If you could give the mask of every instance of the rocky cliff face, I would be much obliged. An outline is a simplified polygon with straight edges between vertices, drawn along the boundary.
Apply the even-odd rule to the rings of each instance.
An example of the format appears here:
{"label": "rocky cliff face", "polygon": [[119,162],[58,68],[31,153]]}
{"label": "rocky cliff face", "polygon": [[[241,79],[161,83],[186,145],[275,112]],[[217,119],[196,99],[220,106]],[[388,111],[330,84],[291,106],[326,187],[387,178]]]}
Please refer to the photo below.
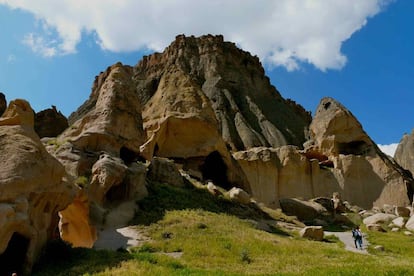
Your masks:
{"label": "rocky cliff face", "polygon": [[13,100],[0,119],[0,249],[0,275],[7,275],[11,271],[17,271],[23,274],[28,272],[47,241],[56,235],[58,220],[58,211],[62,210],[71,202],[72,194],[72,186],[64,181],[65,172],[63,166],[46,151],[34,129],[34,113],[29,104],[23,100]]}
{"label": "rocky cliff face", "polygon": [[[283,99],[279,93],[270,83],[258,59],[239,49],[232,43],[223,41],[223,36],[205,36],[198,38],[193,37],[177,36],[176,40],[162,53],[144,57],[142,61],[134,67],[134,78],[139,96],[144,106],[144,127],[154,133],[154,121],[159,120],[160,115],[166,116],[160,107],[157,113],[153,114],[155,101],[159,106],[166,106],[168,112],[178,114],[192,114],[196,112],[204,115],[204,121],[216,129],[229,149],[234,151],[247,149],[252,147],[265,146],[277,147],[289,144],[301,147],[306,138],[307,128],[311,119],[310,114],[300,106],[291,101]],[[165,149],[162,143],[158,143],[158,153],[162,153]]]}
{"label": "rocky cliff face", "polygon": [[253,196],[270,205],[278,205],[278,200],[282,198],[298,197],[309,198],[320,196],[329,196],[334,192],[339,192],[342,198],[365,208],[369,208],[373,206],[381,206],[386,203],[401,206],[409,205],[413,194],[414,181],[400,166],[391,160],[382,153],[363,130],[360,124],[350,111],[332,98],[323,98],[310,125],[310,133],[311,139],[305,143],[305,150],[300,150],[296,147],[260,148],[234,153],[235,157],[241,165],[250,183]]}
{"label": "rocky cliff face", "polygon": [[414,174],[414,128],[411,134],[405,134],[401,140],[396,150],[394,157],[398,164],[399,164],[405,169],[410,171],[413,176]]}

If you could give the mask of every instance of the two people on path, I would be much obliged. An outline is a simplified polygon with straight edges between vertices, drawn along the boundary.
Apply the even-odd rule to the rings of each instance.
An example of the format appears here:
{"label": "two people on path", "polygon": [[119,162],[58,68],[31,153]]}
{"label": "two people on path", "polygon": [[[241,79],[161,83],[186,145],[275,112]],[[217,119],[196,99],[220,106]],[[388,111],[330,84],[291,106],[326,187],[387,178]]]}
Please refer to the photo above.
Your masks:
{"label": "two people on path", "polygon": [[354,239],[355,246],[358,250],[358,248],[362,250],[363,248],[363,238],[362,233],[358,225],[356,228],[352,230],[352,234]]}

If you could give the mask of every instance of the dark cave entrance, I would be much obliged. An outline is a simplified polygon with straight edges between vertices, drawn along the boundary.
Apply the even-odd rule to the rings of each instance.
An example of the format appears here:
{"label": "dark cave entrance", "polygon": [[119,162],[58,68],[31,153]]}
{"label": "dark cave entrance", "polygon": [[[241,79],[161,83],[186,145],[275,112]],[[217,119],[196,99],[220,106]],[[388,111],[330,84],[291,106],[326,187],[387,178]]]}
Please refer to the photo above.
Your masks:
{"label": "dark cave entrance", "polygon": [[24,266],[26,262],[26,256],[30,240],[23,236],[18,233],[14,233],[11,238],[6,249],[3,254],[0,255],[0,275],[10,275],[15,272],[19,275],[24,275]]}
{"label": "dark cave entrance", "polygon": [[215,185],[228,189],[232,188],[232,185],[228,182],[227,177],[227,167],[224,162],[220,154],[216,150],[208,155],[205,159],[204,163],[200,167],[201,171],[204,181],[209,179],[213,181]]}
{"label": "dark cave entrance", "polygon": [[135,161],[139,158],[139,154],[125,147],[122,147],[120,150],[120,157],[124,162],[125,164],[129,164]]}
{"label": "dark cave entrance", "polygon": [[351,141],[353,142],[345,143],[338,143],[338,150],[340,154],[348,155],[352,154],[353,155],[364,155],[368,153],[370,149],[366,142],[362,141]]}
{"label": "dark cave entrance", "polygon": [[121,184],[114,186],[111,187],[105,195],[105,203],[109,204],[114,203],[120,202],[126,199],[128,195],[128,188],[126,184],[125,183],[121,183]]}

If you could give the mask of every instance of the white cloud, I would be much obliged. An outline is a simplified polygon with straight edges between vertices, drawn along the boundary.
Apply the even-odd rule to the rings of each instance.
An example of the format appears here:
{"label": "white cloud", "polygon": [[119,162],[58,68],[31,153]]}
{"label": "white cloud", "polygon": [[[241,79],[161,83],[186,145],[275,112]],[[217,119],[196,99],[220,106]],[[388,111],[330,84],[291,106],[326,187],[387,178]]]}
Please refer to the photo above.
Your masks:
{"label": "white cloud", "polygon": [[394,157],[395,152],[398,146],[398,143],[391,143],[393,144],[386,145],[378,144],[378,146],[382,152],[383,152],[388,155],[392,157]]}
{"label": "white cloud", "polygon": [[[187,0],[164,1],[156,0],[139,1],[131,0],[65,0],[61,1],[49,0],[0,0],[0,4],[5,4],[12,8],[18,8],[31,12],[48,27],[53,29],[58,33],[60,43],[49,44],[44,37],[40,41],[45,47],[34,48],[41,53],[44,48],[47,54],[54,49],[54,54],[64,54],[76,52],[76,46],[80,42],[82,32],[95,32],[101,48],[113,51],[126,51],[148,49],[160,51],[170,43],[177,34],[200,35],[209,33],[216,34],[223,34],[226,40],[234,41],[244,49],[257,55],[268,64],[285,67],[289,70],[297,70],[302,62],[307,62],[322,70],[343,68],[347,60],[341,51],[341,44],[366,24],[367,19],[377,14],[390,0],[263,0],[258,1],[222,0],[205,0],[201,1]],[[42,38],[38,35],[35,39]]]}
{"label": "white cloud", "polygon": [[46,40],[42,37],[32,33],[30,33],[26,35],[22,41],[23,43],[32,49],[32,51],[45,57],[52,57],[56,55],[58,50],[57,49],[54,45],[55,44],[56,44],[53,40],[51,41]]}

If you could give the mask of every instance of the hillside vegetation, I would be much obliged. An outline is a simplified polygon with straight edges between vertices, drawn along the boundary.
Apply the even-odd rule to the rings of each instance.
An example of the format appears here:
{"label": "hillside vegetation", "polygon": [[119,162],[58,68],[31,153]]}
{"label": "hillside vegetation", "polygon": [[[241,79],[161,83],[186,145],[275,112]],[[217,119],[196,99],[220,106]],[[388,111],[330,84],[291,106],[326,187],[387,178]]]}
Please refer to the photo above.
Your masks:
{"label": "hillside vegetation", "polygon": [[140,209],[135,219],[135,224],[150,237],[151,241],[129,251],[121,250],[114,252],[102,250],[98,251],[88,249],[72,248],[60,242],[51,243],[34,270],[34,275],[242,275],[247,274],[260,275],[414,275],[414,238],[400,233],[369,233],[371,248],[378,243],[386,247],[384,252],[370,250],[369,256],[345,251],[342,244],[334,237],[328,235],[323,242],[310,241],[301,238],[294,232],[278,228],[276,224],[265,231],[259,229],[260,220],[275,220],[296,223],[293,219],[275,211],[269,213],[253,204],[248,206],[233,203],[222,197],[217,198],[209,194],[206,190],[192,187],[178,188],[156,183],[149,186],[150,195],[145,199],[138,202]]}

